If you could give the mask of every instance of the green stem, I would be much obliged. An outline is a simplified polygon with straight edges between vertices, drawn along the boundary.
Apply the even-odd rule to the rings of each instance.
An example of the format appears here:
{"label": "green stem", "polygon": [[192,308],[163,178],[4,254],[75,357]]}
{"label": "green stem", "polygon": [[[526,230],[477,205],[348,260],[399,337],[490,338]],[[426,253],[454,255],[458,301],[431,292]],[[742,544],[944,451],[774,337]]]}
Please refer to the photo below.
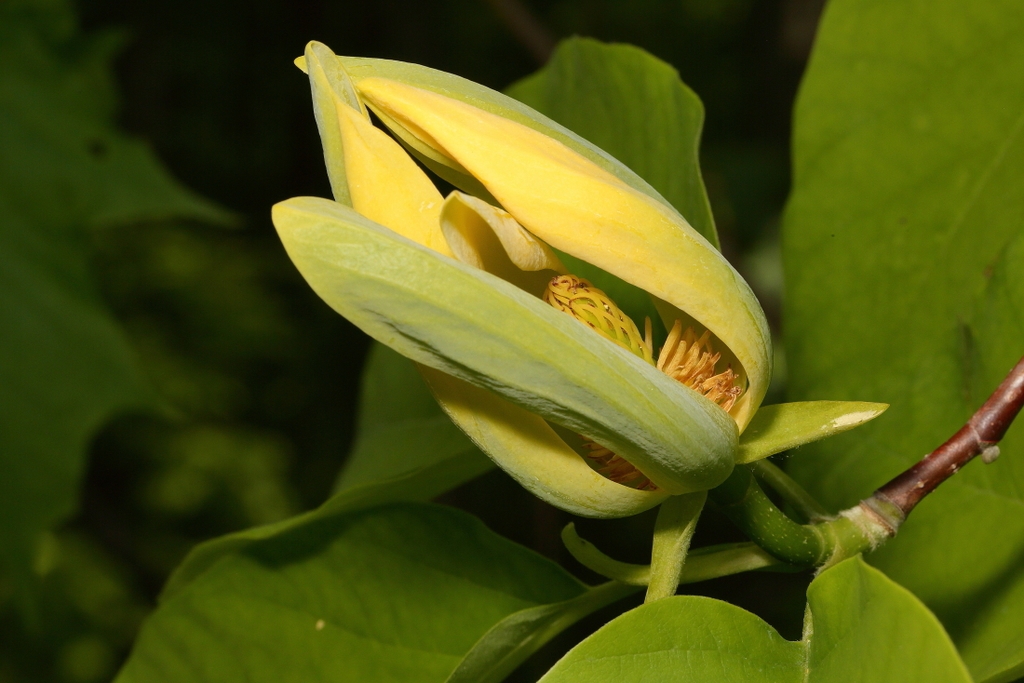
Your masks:
{"label": "green stem", "polygon": [[[689,552],[679,580],[680,585],[694,583],[753,570],[772,568],[786,569],[791,568],[752,542],[744,542],[711,546],[694,549]],[[596,572],[619,582],[635,586],[646,586],[650,581],[651,566],[622,562],[609,557],[576,533],[573,523],[563,528],[562,539],[571,555],[585,566]]]}
{"label": "green stem", "polygon": [[706,491],[692,493],[671,497],[661,505],[655,524],[653,540],[651,570],[645,604],[674,595],[679,584],[691,540],[707,497]]}
{"label": "green stem", "polygon": [[756,543],[775,557],[792,564],[810,567],[829,566],[841,560],[874,547],[878,542],[863,523],[849,516],[841,516],[825,522],[801,525],[782,513],[763,492],[747,466],[737,466],[726,482],[710,492],[711,499],[729,519]]}
{"label": "green stem", "polygon": [[831,516],[827,510],[801,486],[767,458],[750,464],[751,469],[756,477],[768,485],[779,494],[805,519],[810,522],[827,521]]}
{"label": "green stem", "polygon": [[574,523],[570,523],[562,529],[561,538],[568,552],[579,562],[586,567],[601,575],[632,586],[647,586],[650,576],[650,565],[644,565],[628,563],[616,560],[606,555],[593,544],[579,536],[575,529]]}

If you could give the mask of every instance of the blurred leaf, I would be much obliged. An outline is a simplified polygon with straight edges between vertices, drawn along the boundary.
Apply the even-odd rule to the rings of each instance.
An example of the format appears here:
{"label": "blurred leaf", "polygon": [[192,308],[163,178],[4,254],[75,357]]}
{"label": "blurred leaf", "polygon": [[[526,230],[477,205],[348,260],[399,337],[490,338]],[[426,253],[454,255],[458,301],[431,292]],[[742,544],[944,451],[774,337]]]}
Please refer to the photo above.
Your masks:
{"label": "blurred leaf", "polygon": [[512,613],[537,605],[563,601],[583,593],[586,588],[556,565],[488,531],[478,520],[452,509],[422,504],[403,504],[356,513],[321,515],[274,537],[262,540],[223,558],[183,590],[169,596],[144,626],[131,656],[118,678],[119,683],[139,682],[328,680],[341,681],[444,681],[469,649],[491,626]]}
{"label": "blurred leaf", "polygon": [[[718,239],[698,160],[699,144],[705,113],[700,98],[681,81],[675,68],[635,46],[605,44],[588,38],[572,38],[562,41],[548,64],[536,73],[508,87],[507,93],[566,127],[612,155],[649,183],[690,222],[698,232],[718,248]],[[656,343],[662,342],[666,334],[657,311],[647,293],[569,254],[558,253],[569,270],[601,287],[642,329],[646,316],[654,322]]]}
{"label": "blurred leaf", "polygon": [[127,341],[97,296],[89,268],[88,229],[179,216],[223,222],[227,215],[185,190],[165,172],[144,144],[121,135],[112,126],[114,100],[109,61],[119,41],[111,34],[76,39],[72,15],[64,2],[52,3],[5,3],[0,6],[0,153],[0,520],[0,554],[4,570],[24,575],[39,534],[72,511],[87,439],[114,413],[150,401]]}
{"label": "blurred leaf", "polygon": [[[968,4],[944,0],[930,4],[836,2],[828,5],[796,109],[793,194],[786,214],[784,259],[787,269],[786,341],[792,397],[885,401],[893,405],[886,418],[822,446],[807,447],[792,462],[792,473],[832,508],[849,506],[935,448],[958,429],[1024,352],[1021,289],[1011,281],[1021,273],[1020,246],[1007,247],[1024,225],[1024,14],[1013,0]],[[1003,457],[989,468],[975,463],[944,485],[915,511],[896,539],[873,556],[871,560],[918,595],[943,620],[978,680],[1006,680],[1022,674],[1024,621],[1005,616],[1024,613],[1024,444],[1018,424],[1003,445]]]}
{"label": "blurred leaf", "polygon": [[492,468],[494,464],[473,445],[442,411],[412,362],[381,343],[375,343],[371,349],[362,377],[357,432],[354,443],[336,487],[338,492],[363,484],[371,484],[433,466],[454,466],[466,472],[466,480]]}
{"label": "blurred leaf", "polygon": [[363,510],[387,503],[406,501],[424,501],[439,495],[479,473],[479,461],[473,459],[451,458],[385,479],[351,486],[339,492],[317,509],[280,522],[248,529],[204,542],[195,547],[167,581],[161,597],[164,601],[181,590],[225,556],[240,551],[255,542],[281,535],[321,517]]}
{"label": "blurred leaf", "polygon": [[748,463],[855,428],[879,416],[887,408],[886,404],[834,401],[810,401],[762,406],[740,438],[737,462]]}
{"label": "blurred leaf", "polygon": [[937,619],[913,595],[864,563],[858,556],[823,572],[809,587],[804,641],[788,642],[758,617],[730,604],[702,597],[678,596],[646,604],[614,620],[572,650],[549,671],[541,682],[627,683],[631,681],[676,680],[751,683],[843,683],[854,678],[875,683],[971,683],[967,671]]}

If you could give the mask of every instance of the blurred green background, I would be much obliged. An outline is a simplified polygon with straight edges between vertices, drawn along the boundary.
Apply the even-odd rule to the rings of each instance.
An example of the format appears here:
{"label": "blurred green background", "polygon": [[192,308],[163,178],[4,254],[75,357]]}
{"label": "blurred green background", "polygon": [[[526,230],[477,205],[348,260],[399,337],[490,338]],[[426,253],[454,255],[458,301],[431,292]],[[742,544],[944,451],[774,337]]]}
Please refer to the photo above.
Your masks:
{"label": "blurred green background", "polygon": [[[277,520],[317,505],[328,496],[351,440],[359,376],[369,340],[315,297],[286,258],[268,217],[271,204],[294,195],[330,195],[305,78],[291,63],[309,39],[321,40],[340,54],[390,58],[423,63],[500,89],[535,70],[558,39],[576,34],[639,45],[675,66],[707,106],[702,162],[725,253],[753,284],[777,330],[782,284],[776,225],[788,188],[788,150],[791,107],[821,8],[822,0],[431,0],[284,2],[91,0],[77,3],[0,1],[10,13],[23,6],[54,26],[52,48],[62,60],[100,39],[113,54],[111,93],[117,128],[147,143],[175,179],[231,213],[227,226],[182,219],[153,219],[89,232],[81,243],[102,299],[125,332],[160,409],[121,415],[92,438],[77,512],[38,545],[28,609],[13,582],[0,580],[0,681],[103,681],[116,671],[169,572],[195,543],[230,531]],[[534,500],[496,471],[443,497],[443,502],[473,511],[498,532],[559,560],[590,579],[563,551],[557,535],[567,516]],[[790,637],[798,637],[805,577],[754,577],[713,582],[698,589],[755,611]],[[649,515],[632,521],[580,524],[581,532],[624,560],[643,561]],[[730,530],[713,518],[702,526],[696,544],[729,538]],[[779,362],[774,398],[784,392],[784,363]],[[540,653],[552,659],[570,634]],[[592,628],[602,614],[579,627]]]}

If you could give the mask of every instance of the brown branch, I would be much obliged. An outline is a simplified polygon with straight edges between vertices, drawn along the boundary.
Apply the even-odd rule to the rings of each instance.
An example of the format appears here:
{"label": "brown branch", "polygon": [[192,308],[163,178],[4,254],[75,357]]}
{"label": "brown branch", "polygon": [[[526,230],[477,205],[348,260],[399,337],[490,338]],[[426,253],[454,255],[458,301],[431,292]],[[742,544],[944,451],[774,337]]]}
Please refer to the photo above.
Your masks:
{"label": "brown branch", "polygon": [[539,66],[546,64],[554,50],[557,41],[544,25],[538,20],[520,0],[485,0],[510,32],[531,55]]}
{"label": "brown branch", "polygon": [[[921,500],[980,453],[986,462],[992,462],[998,455],[998,443],[1004,436],[1013,421],[1024,405],[1024,358],[1022,358],[985,403],[958,432],[942,445],[913,466],[877,490],[872,498],[863,502],[873,511],[887,517],[898,511],[904,518]],[[893,532],[901,519],[891,519],[895,523]]]}

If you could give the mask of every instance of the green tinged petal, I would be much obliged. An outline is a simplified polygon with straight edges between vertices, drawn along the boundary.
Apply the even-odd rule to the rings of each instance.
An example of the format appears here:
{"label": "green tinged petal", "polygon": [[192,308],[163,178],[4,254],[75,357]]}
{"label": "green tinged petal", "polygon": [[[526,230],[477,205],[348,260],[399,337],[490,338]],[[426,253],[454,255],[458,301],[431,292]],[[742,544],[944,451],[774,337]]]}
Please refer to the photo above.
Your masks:
{"label": "green tinged petal", "polygon": [[452,420],[463,430],[478,447],[527,490],[552,505],[578,516],[596,518],[616,518],[638,514],[663,502],[670,495],[663,491],[644,491],[612,482],[589,466],[542,417],[514,405],[496,395],[438,371],[421,366],[421,372],[441,406]]}
{"label": "green tinged petal", "polygon": [[274,206],[274,221],[289,254],[313,289],[332,307],[376,339],[420,363],[494,393],[513,404],[600,443],[629,460],[665,492],[674,494],[711,488],[725,479],[733,467],[737,436],[736,424],[726,413],[707,400],[534,297],[492,275],[440,255],[382,228],[340,204],[323,199],[296,198]]}
{"label": "green tinged petal", "polygon": [[629,186],[623,180],[561,142],[530,127],[441,94],[385,78],[365,78],[355,83],[361,97],[430,147],[457,161],[479,180],[525,228],[555,248],[587,261],[690,314],[729,348],[741,364],[750,386],[731,412],[742,430],[747,424],[767,391],[771,371],[770,336],[765,316],[748,285],[714,247],[669,206]]}
{"label": "green tinged petal", "polygon": [[352,205],[345,168],[344,146],[338,118],[338,107],[349,106],[367,116],[366,108],[361,102],[352,83],[332,51],[321,43],[311,42],[306,46],[303,64],[308,75],[314,104],[314,113],[323,147],[328,174],[335,199],[343,204]]}

